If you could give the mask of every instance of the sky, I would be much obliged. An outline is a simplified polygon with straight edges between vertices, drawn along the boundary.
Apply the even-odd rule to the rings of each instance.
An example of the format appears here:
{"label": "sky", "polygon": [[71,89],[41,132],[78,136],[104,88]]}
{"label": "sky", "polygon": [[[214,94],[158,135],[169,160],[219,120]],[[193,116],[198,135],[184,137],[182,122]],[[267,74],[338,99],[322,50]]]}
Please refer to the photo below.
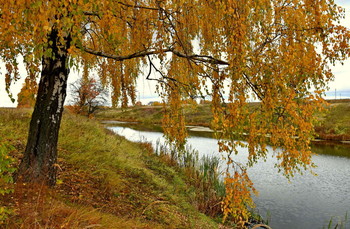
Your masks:
{"label": "sky", "polygon": [[[343,65],[339,63],[332,67],[333,72],[335,76],[335,80],[329,84],[329,90],[326,94],[326,99],[331,99],[350,98],[350,58],[343,63]],[[144,105],[151,101],[155,101],[160,100],[155,90],[155,81],[150,81],[145,79],[145,77],[140,76],[138,80],[137,91],[137,100],[140,100]],[[18,102],[12,103],[5,90],[5,82],[4,78],[5,67],[3,63],[0,63],[0,107],[16,107]],[[350,0],[335,0],[335,3],[345,8],[346,18],[341,21],[341,24],[350,28]],[[22,77],[22,79],[14,83],[11,87],[11,91],[15,99],[17,99],[17,95],[22,87],[25,77]],[[79,77],[76,72],[72,72],[69,77],[68,85],[76,81]],[[26,76],[26,72],[23,65],[20,68],[20,76]],[[70,99],[70,92],[68,86],[68,95],[66,100],[66,104]]]}
{"label": "sky", "polygon": [[[350,59],[346,60],[343,65],[339,64],[335,65],[337,66],[332,67],[334,75],[335,75],[335,80],[329,84],[330,89],[327,93],[327,97],[331,99],[335,99],[335,90],[336,92],[336,98],[346,98],[344,97],[350,98]],[[341,21],[341,24],[349,28],[350,28],[350,0],[335,0],[335,3],[345,8],[346,16],[346,18]]]}

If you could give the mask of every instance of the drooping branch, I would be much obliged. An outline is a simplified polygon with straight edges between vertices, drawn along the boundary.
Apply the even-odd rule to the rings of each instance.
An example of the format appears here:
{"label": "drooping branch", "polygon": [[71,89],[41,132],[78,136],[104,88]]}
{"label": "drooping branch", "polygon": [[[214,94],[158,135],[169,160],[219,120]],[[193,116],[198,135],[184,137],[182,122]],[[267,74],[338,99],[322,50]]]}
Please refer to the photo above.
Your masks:
{"label": "drooping branch", "polygon": [[[82,48],[82,50],[88,53],[102,57],[113,59],[119,61],[152,55],[170,52],[179,57],[188,59],[189,61],[203,63],[209,63],[215,65],[229,65],[229,63],[225,61],[206,55],[189,54],[184,46],[182,41],[179,36],[175,27],[171,19],[171,13],[170,13],[158,4],[158,8],[129,4],[118,1],[118,3],[127,7],[137,8],[151,10],[156,10],[164,13],[166,17],[169,22],[170,26],[174,32],[184,52],[184,53],[176,50],[173,48],[169,48],[161,50],[150,50],[148,49],[125,56],[120,56],[100,51],[98,51],[85,47]],[[100,14],[97,12],[84,11],[84,15],[91,16],[95,16],[100,18]]]}
{"label": "drooping branch", "polygon": [[211,56],[205,55],[199,55],[195,54],[191,55],[187,55],[178,51],[174,50],[170,51],[177,56],[180,57],[190,59],[196,61],[202,62],[204,63],[208,63],[216,65],[231,65],[226,61],[225,61],[215,58]]}
{"label": "drooping branch", "polygon": [[[118,4],[128,7],[138,9],[144,9],[148,10],[159,11],[160,9],[158,8],[145,6],[137,5],[133,5],[121,2],[122,1],[118,1]],[[91,11],[83,11],[84,15],[89,16],[98,16],[96,17],[100,18],[100,13]],[[1,13],[0,15],[1,17]]]}
{"label": "drooping branch", "polygon": [[150,57],[151,56],[147,56],[147,57],[149,61],[149,65],[150,67],[149,72],[146,78],[148,80],[155,80],[159,82],[165,83],[165,81],[163,80],[158,79],[150,78],[151,72],[152,74],[152,69],[156,69],[154,70],[161,75],[163,79],[169,79],[173,81],[175,81],[175,79],[166,77],[163,73],[163,72],[158,69],[152,61]]}
{"label": "drooping branch", "polygon": [[149,6],[134,5],[129,4],[119,1],[118,0],[118,4],[128,7],[139,9],[153,10],[158,11],[159,9],[160,8],[148,7]]}
{"label": "drooping branch", "polygon": [[[184,87],[188,87],[191,86],[187,84],[177,80],[177,79],[167,76],[160,70],[156,67],[156,66],[152,61],[150,57],[151,56],[147,56],[147,59],[148,57],[150,67],[149,72],[146,78],[148,80],[153,80],[157,81],[161,83],[167,84],[168,83],[164,80],[172,81],[177,83]],[[150,78],[151,73],[153,68],[157,73],[161,75],[161,79]]]}
{"label": "drooping branch", "polygon": [[159,6],[159,7],[161,10],[162,13],[163,11],[165,16],[169,22],[171,28],[173,29],[179,43],[179,44],[182,48],[186,55],[187,55],[187,51],[184,45],[182,40],[181,39],[175,26],[171,19],[171,17],[167,11]]}
{"label": "drooping branch", "polygon": [[258,86],[251,82],[250,77],[245,73],[243,73],[243,76],[245,80],[252,90],[257,97],[262,101],[264,96],[264,93],[262,92],[261,91],[258,87]]}
{"label": "drooping branch", "polygon": [[100,14],[96,12],[88,11],[84,11],[84,13],[83,11],[84,15],[89,16],[95,16],[99,18],[100,18]]}
{"label": "drooping branch", "polygon": [[[85,11],[82,13],[86,16],[94,16],[98,18],[99,19],[101,19],[101,13],[89,11]],[[113,16],[120,19],[126,23],[127,23],[130,28],[132,28],[133,27],[130,22],[124,19],[120,16],[118,16],[115,14],[113,14]]]}
{"label": "drooping branch", "polygon": [[98,56],[116,60],[117,61],[121,61],[136,58],[144,57],[148,55],[153,55],[173,51],[170,48],[161,50],[145,50],[133,53],[129,55],[122,56],[118,55],[115,55],[101,51],[97,51],[90,48],[84,47],[81,48],[81,49],[86,52],[90,54]]}
{"label": "drooping branch", "polygon": [[186,58],[191,60],[205,63],[209,63],[219,65],[229,65],[229,63],[225,61],[209,56],[205,55],[196,55],[198,54],[191,55],[187,55],[181,52],[177,51],[173,48],[170,48],[158,50],[148,50],[148,49],[133,53],[132,54],[123,56],[119,55],[115,55],[101,51],[97,51],[90,48],[84,47],[80,49],[90,54],[98,56],[116,60],[117,61],[121,61],[136,58],[144,57],[149,55],[153,55],[170,52],[177,56],[182,58]]}

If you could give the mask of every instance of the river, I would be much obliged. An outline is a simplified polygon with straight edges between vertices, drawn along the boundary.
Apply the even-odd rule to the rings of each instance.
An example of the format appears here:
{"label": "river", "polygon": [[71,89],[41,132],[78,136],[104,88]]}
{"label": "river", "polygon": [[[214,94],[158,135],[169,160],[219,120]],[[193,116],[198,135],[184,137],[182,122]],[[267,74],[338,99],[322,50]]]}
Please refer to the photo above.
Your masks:
{"label": "river", "polygon": [[[313,151],[319,154],[313,156],[313,161],[318,167],[313,170],[317,175],[317,177],[306,171],[303,175],[298,174],[289,181],[285,177],[278,173],[274,165],[276,160],[270,147],[267,160],[258,162],[254,167],[248,169],[248,173],[256,188],[259,192],[259,195],[254,197],[258,212],[265,218],[273,229],[301,229],[328,228],[329,220],[333,219],[333,229],[336,224],[340,220],[344,222],[345,215],[348,213],[350,218],[350,145],[340,145],[336,146],[322,145],[318,144],[313,146]],[[147,141],[156,144],[156,141],[164,142],[163,134],[159,131],[155,131],[151,129],[144,129],[137,125],[128,124],[128,127],[122,126],[107,127],[117,134],[123,136],[129,140],[134,141]],[[198,151],[200,157],[203,155],[212,155],[221,156],[217,149],[217,140],[210,137],[211,133],[190,132],[190,136],[188,140],[188,144]],[[247,155],[247,149],[239,148],[239,154],[235,157],[236,161],[245,162]],[[350,228],[350,219],[346,220],[345,228]]]}

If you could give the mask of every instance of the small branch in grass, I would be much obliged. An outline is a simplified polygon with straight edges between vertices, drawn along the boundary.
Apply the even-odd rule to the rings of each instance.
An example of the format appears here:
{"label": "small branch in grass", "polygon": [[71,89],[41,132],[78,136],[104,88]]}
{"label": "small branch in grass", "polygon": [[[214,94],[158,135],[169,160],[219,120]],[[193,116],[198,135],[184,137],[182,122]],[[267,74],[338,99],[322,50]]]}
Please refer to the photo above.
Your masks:
{"label": "small branch in grass", "polygon": [[261,227],[264,228],[268,229],[272,229],[272,228],[265,224],[257,224],[253,226],[252,229],[256,229]]}
{"label": "small branch in grass", "polygon": [[97,227],[102,227],[102,225],[100,224],[92,224],[83,228],[86,229]]}
{"label": "small branch in grass", "polygon": [[147,210],[152,206],[156,204],[169,204],[169,201],[165,201],[157,200],[158,201],[154,201],[147,206],[142,212],[141,215],[144,215]]}

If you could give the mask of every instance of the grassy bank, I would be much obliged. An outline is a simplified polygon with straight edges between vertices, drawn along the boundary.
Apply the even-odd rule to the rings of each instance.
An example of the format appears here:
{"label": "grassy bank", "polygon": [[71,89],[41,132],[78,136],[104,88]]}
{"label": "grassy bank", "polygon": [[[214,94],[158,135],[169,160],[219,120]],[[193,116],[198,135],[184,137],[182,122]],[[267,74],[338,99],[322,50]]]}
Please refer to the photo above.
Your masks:
{"label": "grassy bank", "polygon": [[[317,114],[317,118],[319,121],[315,127],[315,131],[316,133],[315,138],[326,140],[343,141],[350,141],[350,100],[330,100],[328,105],[323,113]],[[96,119],[105,120],[132,121],[135,122],[161,124],[162,114],[162,106],[138,106],[135,107],[124,109],[117,108],[117,109],[108,108],[100,110],[96,115]],[[185,105],[184,110],[187,125],[192,125],[205,126],[209,127],[212,119],[212,117],[209,104],[199,105]],[[250,105],[254,107],[258,106],[258,102]]]}
{"label": "grassy bank", "polygon": [[[163,115],[163,106],[137,106],[123,109],[119,108],[106,108],[98,111],[95,118],[102,120],[115,120],[122,121],[137,122],[157,124],[161,124]],[[206,105],[185,105],[184,109],[184,113],[186,117],[186,123],[189,125],[196,125],[209,126],[212,119],[212,116],[210,111],[210,107],[207,103]]]}
{"label": "grassy bank", "polygon": [[327,140],[348,141],[350,140],[350,100],[344,100],[343,102],[331,101],[324,113],[318,115],[318,119],[319,117],[320,123],[314,128],[319,138]]}
{"label": "grassy bank", "polygon": [[[107,131],[104,127],[97,122],[72,115],[66,113],[63,118],[58,147],[58,163],[59,173],[56,187],[50,188],[28,184],[16,184],[11,187],[15,192],[0,197],[0,205],[12,211],[0,227],[5,228],[165,228],[217,228],[220,226],[214,220],[199,212],[200,204],[195,187],[189,180],[187,174],[175,166],[170,166],[165,156],[158,156],[151,152],[150,145],[144,144],[132,143]],[[24,149],[31,110],[0,109],[0,138],[2,142],[9,146],[9,154],[15,158],[13,166],[15,167]]]}

